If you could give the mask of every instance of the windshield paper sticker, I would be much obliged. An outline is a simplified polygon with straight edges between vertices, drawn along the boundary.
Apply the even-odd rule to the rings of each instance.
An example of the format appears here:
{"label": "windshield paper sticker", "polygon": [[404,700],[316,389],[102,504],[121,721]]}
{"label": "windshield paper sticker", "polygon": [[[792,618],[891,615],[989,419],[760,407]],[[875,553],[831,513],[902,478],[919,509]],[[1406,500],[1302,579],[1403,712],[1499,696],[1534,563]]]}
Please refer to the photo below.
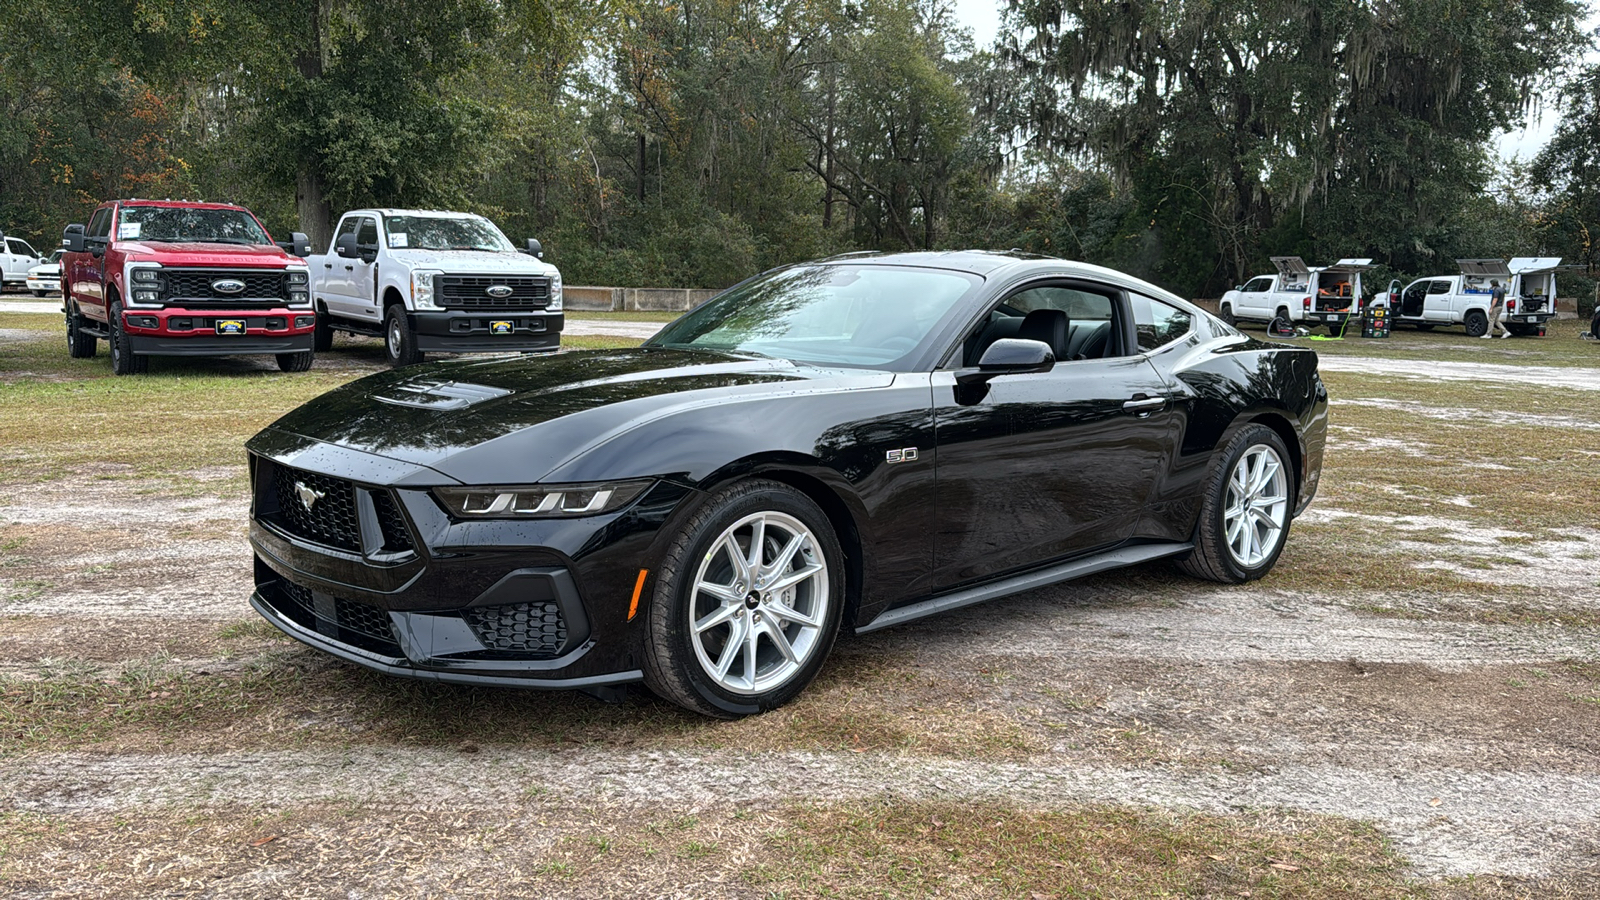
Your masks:
{"label": "windshield paper sticker", "polygon": [[118,228],[118,240],[137,240],[140,236],[142,223],[138,222],[120,222]]}
{"label": "windshield paper sticker", "polygon": [[405,248],[409,246],[408,233],[392,233],[388,235],[391,248]]}

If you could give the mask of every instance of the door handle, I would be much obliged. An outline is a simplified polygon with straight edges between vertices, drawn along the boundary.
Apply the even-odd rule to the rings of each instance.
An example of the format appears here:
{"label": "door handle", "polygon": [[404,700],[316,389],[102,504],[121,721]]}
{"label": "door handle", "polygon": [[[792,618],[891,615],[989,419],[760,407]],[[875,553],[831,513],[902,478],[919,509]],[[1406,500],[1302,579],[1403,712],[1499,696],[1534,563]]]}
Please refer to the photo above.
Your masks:
{"label": "door handle", "polygon": [[1143,394],[1138,394],[1121,405],[1124,411],[1140,415],[1145,415],[1164,407],[1168,400],[1163,397],[1149,397]]}
{"label": "door handle", "polygon": [[325,263],[324,265],[326,269],[332,269],[333,265],[330,263]]}
{"label": "door handle", "polygon": [[344,267],[346,271],[353,271],[353,265],[347,265]]}

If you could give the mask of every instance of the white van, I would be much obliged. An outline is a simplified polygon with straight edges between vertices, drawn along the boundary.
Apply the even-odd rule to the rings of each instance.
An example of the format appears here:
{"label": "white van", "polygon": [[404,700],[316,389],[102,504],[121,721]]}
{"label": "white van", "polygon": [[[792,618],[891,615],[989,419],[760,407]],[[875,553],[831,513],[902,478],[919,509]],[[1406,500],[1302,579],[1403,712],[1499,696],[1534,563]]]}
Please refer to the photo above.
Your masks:
{"label": "white van", "polygon": [[1330,334],[1341,332],[1347,319],[1360,315],[1361,273],[1371,266],[1372,259],[1342,259],[1328,267],[1308,267],[1300,257],[1273,257],[1272,261],[1279,273],[1275,276],[1258,276],[1224,295],[1219,303],[1219,316],[1231,325],[1240,320],[1267,323],[1279,318],[1286,322],[1327,325]]}

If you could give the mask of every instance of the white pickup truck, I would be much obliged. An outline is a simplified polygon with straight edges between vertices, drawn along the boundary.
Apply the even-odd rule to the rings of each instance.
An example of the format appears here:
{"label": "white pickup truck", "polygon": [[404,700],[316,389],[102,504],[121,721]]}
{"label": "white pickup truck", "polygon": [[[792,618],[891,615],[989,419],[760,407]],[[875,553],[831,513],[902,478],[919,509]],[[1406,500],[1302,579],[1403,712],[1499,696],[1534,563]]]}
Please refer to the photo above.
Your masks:
{"label": "white pickup truck", "polygon": [[45,263],[44,259],[24,240],[14,237],[7,237],[0,233],[0,284],[7,288],[24,289],[29,269]]}
{"label": "white pickup truck", "polygon": [[317,349],[329,349],[334,331],[383,337],[389,363],[397,367],[421,362],[426,352],[520,352],[557,350],[563,325],[561,276],[557,268],[543,261],[539,242],[530,239],[522,250],[515,247],[493,223],[481,216],[456,212],[364,208],[343,214],[328,253],[308,257],[313,298],[318,312]]}
{"label": "white pickup truck", "polygon": [[1462,274],[1419,278],[1400,290],[1396,290],[1398,283],[1391,284],[1390,299],[1392,321],[1427,330],[1437,326],[1464,325],[1467,335],[1475,337],[1488,333],[1493,285],[1496,281],[1508,290],[1503,322],[1513,335],[1544,335],[1547,322],[1555,316],[1555,271],[1561,262],[1561,258],[1515,258],[1508,262],[1497,259],[1457,259]]}
{"label": "white pickup truck", "polygon": [[1300,257],[1273,257],[1272,261],[1279,274],[1258,276],[1224,294],[1219,304],[1220,317],[1231,325],[1240,320],[1268,323],[1281,319],[1288,323],[1302,323],[1327,326],[1330,334],[1339,333],[1352,315],[1360,316],[1361,272],[1370,267],[1371,259],[1343,259],[1330,266],[1309,268]]}

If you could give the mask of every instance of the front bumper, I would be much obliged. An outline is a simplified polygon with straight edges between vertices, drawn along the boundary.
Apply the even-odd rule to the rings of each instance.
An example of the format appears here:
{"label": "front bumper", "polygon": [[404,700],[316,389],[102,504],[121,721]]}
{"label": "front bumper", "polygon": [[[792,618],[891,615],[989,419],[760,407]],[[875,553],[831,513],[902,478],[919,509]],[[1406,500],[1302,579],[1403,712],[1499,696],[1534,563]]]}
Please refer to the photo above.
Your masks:
{"label": "front bumper", "polygon": [[[192,309],[167,307],[156,309],[124,309],[122,325],[135,355],[207,356],[312,352],[316,316],[311,310],[280,308],[238,310]],[[243,328],[235,333],[222,333],[223,329],[232,332],[236,323]]]}
{"label": "front bumper", "polygon": [[473,310],[449,310],[441,312],[412,313],[412,324],[419,350],[426,352],[522,352],[554,350],[559,348],[560,334],[564,326],[563,313],[534,310],[495,313]]}
{"label": "front bumper", "polygon": [[[426,486],[455,483],[430,469],[327,444],[286,441],[268,431],[251,441],[252,509],[250,539],[255,555],[254,608],[278,629],[319,650],[386,673],[439,681],[539,688],[580,688],[639,681],[643,619],[632,601],[640,570],[648,568],[659,529],[689,489],[661,481],[630,508],[607,516],[541,520],[452,521]],[[278,481],[330,493],[330,480],[353,487],[345,516],[362,535],[340,547],[306,537],[304,523],[284,514],[278,502]],[[270,457],[262,452],[264,443],[278,445]]]}
{"label": "front bumper", "polygon": [[26,279],[26,286],[29,291],[59,292],[60,288],[60,283],[59,278],[38,278],[30,277]]}

